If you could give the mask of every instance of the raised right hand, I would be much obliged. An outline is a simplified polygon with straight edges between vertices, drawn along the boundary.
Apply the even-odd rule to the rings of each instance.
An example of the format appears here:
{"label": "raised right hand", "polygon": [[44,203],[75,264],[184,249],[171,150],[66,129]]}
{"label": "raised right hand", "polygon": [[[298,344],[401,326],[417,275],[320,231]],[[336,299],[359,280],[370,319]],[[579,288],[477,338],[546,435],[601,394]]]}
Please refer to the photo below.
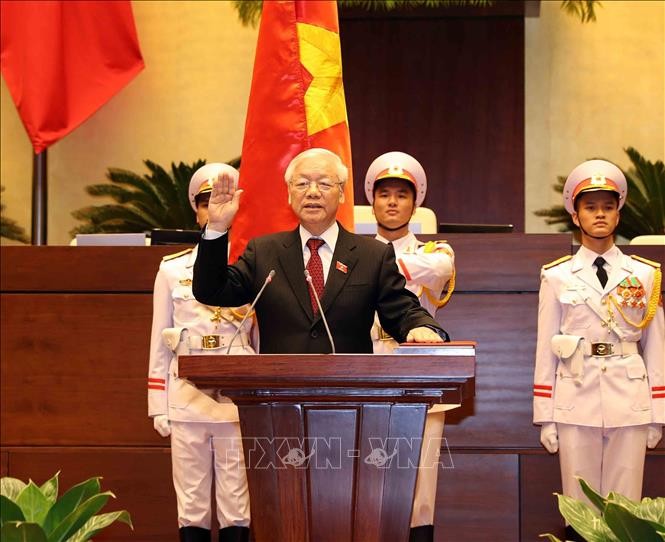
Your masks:
{"label": "raised right hand", "polygon": [[210,229],[220,232],[224,232],[228,230],[239,207],[239,201],[243,191],[236,188],[233,176],[223,171],[214,182],[208,208],[208,225]]}

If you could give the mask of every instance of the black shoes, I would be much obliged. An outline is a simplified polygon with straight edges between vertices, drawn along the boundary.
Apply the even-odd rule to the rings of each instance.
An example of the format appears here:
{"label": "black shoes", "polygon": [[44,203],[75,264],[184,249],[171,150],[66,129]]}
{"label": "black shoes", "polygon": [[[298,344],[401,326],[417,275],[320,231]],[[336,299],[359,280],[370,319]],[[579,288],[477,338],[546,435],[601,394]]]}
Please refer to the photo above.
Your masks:
{"label": "black shoes", "polygon": [[[183,527],[179,529],[180,542],[211,542],[211,531],[203,528],[190,526],[188,527]],[[246,527],[231,526],[219,530],[219,542],[249,542],[249,537],[250,529]]]}
{"label": "black shoes", "polygon": [[247,527],[232,526],[224,528],[219,531],[219,542],[249,542],[249,537],[250,529]]}
{"label": "black shoes", "polygon": [[198,527],[187,526],[189,527],[183,527],[179,529],[180,542],[211,542],[211,534],[210,530]]}
{"label": "black shoes", "polygon": [[434,538],[434,529],[433,525],[423,525],[425,526],[420,526],[410,529],[409,542],[433,542]]}

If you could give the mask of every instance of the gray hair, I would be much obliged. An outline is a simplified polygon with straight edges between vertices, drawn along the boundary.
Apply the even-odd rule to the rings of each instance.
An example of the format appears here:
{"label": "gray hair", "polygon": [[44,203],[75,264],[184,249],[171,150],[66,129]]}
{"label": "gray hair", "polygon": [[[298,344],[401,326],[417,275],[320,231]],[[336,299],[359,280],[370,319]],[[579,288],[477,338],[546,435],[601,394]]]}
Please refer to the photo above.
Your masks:
{"label": "gray hair", "polygon": [[344,164],[339,156],[332,151],[322,148],[310,148],[300,153],[291,160],[286,169],[284,176],[285,182],[288,183],[292,180],[293,173],[297,166],[306,159],[321,157],[325,157],[331,160],[336,170],[336,174],[343,190],[348,178],[348,168]]}

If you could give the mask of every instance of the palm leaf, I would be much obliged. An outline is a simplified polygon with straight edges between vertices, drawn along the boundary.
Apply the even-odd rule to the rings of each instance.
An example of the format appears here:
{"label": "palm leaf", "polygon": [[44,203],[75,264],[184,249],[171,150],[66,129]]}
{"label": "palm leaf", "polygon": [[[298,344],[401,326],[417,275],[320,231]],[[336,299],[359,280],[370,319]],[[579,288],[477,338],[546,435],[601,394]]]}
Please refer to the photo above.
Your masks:
{"label": "palm leaf", "polygon": [[100,481],[101,477],[93,477],[69,488],[57,502],[52,506],[44,520],[43,526],[46,533],[50,536],[66,518],[76,510],[80,504],[95,495],[99,494],[101,488]]}
{"label": "palm leaf", "polygon": [[81,542],[89,540],[96,534],[116,521],[119,521],[128,524],[133,531],[133,527],[129,513],[123,509],[122,511],[118,511],[96,515],[91,518],[77,531],[68,539],[68,542]]}
{"label": "palm leaf", "polygon": [[10,477],[2,477],[0,480],[0,495],[4,496],[8,498],[14,502],[18,496],[24,488],[28,485],[24,482],[22,480]]}
{"label": "palm leaf", "polygon": [[589,542],[621,542],[612,532],[603,519],[593,512],[593,510],[585,503],[564,495],[558,494],[559,511],[565,519],[582,537]]}
{"label": "palm leaf", "polygon": [[42,492],[40,488],[31,479],[24,489],[23,489],[16,499],[15,503],[19,506],[27,522],[41,524],[49,511],[51,504],[47,498]]}
{"label": "palm leaf", "polygon": [[[646,159],[634,148],[629,147],[624,150],[632,163],[631,168],[624,171],[627,183],[627,199],[620,213],[621,219],[615,233],[627,239],[631,239],[639,235],[654,235],[665,234],[665,166],[662,161],[651,162]],[[545,218],[545,222],[550,225],[556,224],[560,225],[559,231],[578,231],[563,205],[557,205],[549,208],[536,210],[534,214]],[[556,192],[562,193],[566,177],[558,176],[556,184],[552,186]]]}
{"label": "palm leaf", "polygon": [[[390,11],[400,9],[410,9],[422,7],[431,8],[452,7],[456,6],[489,7],[494,4],[494,0],[338,0],[338,5],[343,7],[358,8],[368,11]],[[561,7],[565,12],[580,19],[582,23],[596,21],[595,9],[596,5],[601,6],[599,0],[563,0]],[[234,0],[233,5],[243,26],[249,26],[256,27],[261,17],[263,0]]]}
{"label": "palm leaf", "polygon": [[[29,240],[23,227],[19,226],[17,222],[14,220],[4,216],[5,205],[0,202],[0,237],[17,241],[24,243],[29,243]],[[6,187],[2,186],[0,188],[0,192],[4,192]]]}
{"label": "palm leaf", "polygon": [[3,542],[47,542],[46,536],[42,528],[37,523],[17,522],[6,522],[0,530],[0,539]]}
{"label": "palm leaf", "polygon": [[605,509],[604,518],[607,524],[612,531],[621,541],[632,542],[662,542],[662,538],[658,534],[655,528],[647,521],[636,516],[621,505],[613,502],[608,502]]}
{"label": "palm leaf", "polygon": [[14,502],[4,495],[0,495],[0,527],[6,523],[11,522],[25,522],[25,516],[21,508]]}
{"label": "palm leaf", "polygon": [[79,505],[60,522],[48,536],[48,542],[62,542],[68,538],[77,531],[105,505],[110,497],[115,497],[112,492],[108,491],[94,495]]}
{"label": "palm leaf", "polygon": [[[71,230],[70,235],[82,233],[121,233],[144,232],[156,228],[197,229],[196,220],[189,203],[188,188],[191,177],[196,170],[205,164],[205,160],[197,160],[192,164],[172,163],[169,171],[152,161],[144,160],[148,172],[142,176],[134,172],[119,168],[109,168],[106,175],[108,183],[90,185],[85,188],[89,196],[109,198],[116,203],[81,208],[72,212],[72,216],[84,223]],[[239,163],[239,159],[233,161]]]}
{"label": "palm leaf", "polygon": [[564,0],[561,5],[561,9],[570,15],[577,17],[581,20],[582,23],[591,22],[596,22],[595,5],[602,6],[600,2],[596,0]]}

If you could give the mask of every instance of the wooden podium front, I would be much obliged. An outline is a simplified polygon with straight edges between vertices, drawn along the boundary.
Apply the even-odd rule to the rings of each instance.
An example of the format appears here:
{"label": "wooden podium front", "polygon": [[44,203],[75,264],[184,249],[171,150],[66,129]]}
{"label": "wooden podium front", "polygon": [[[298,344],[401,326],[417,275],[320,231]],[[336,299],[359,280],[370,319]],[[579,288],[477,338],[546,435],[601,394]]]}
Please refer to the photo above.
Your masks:
{"label": "wooden podium front", "polygon": [[426,412],[434,404],[458,405],[472,396],[475,371],[475,349],[473,343],[449,343],[437,349],[438,355],[390,355],[342,354],[332,355],[180,356],[178,373],[201,387],[216,387],[238,404],[251,501],[252,528],[256,542],[393,542],[408,539],[411,510]]}

